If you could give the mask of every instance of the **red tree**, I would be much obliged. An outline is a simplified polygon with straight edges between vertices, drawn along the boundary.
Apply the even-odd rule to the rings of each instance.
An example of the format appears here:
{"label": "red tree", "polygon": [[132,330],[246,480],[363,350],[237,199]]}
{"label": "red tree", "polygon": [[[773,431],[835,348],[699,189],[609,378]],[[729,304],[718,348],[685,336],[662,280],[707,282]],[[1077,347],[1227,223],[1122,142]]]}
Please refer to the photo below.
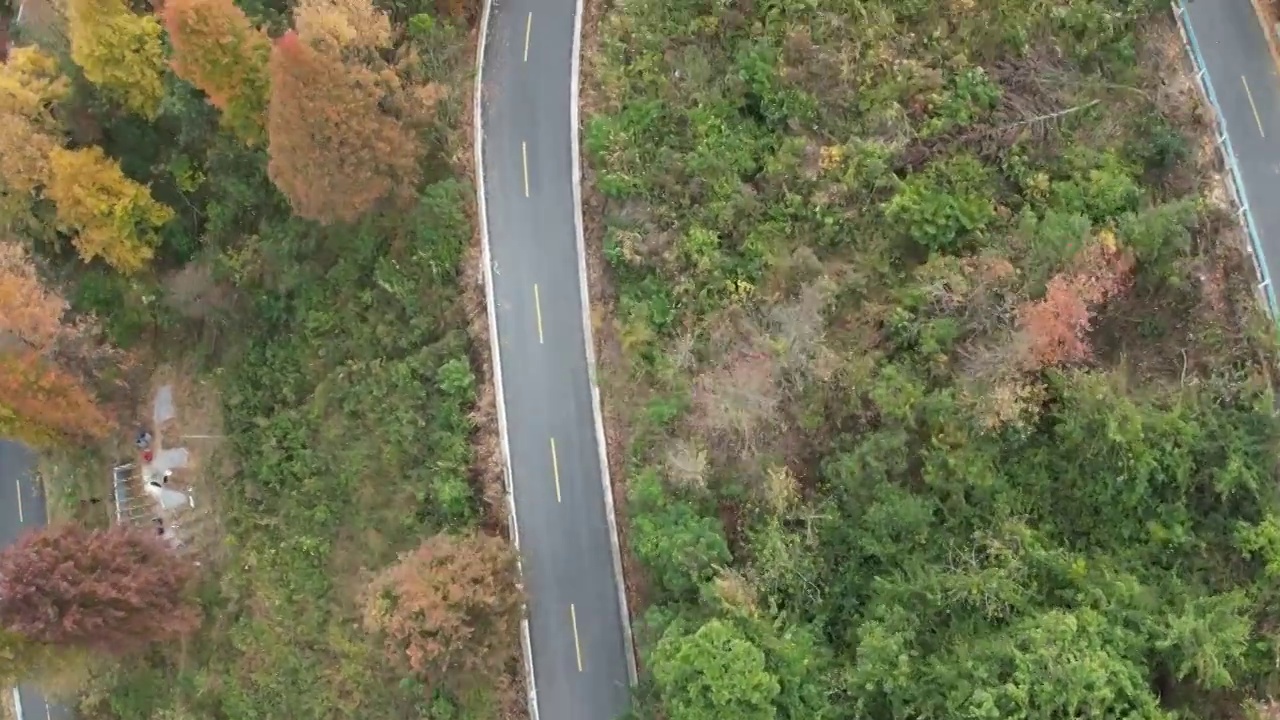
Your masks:
{"label": "red tree", "polygon": [[187,592],[196,568],[188,561],[177,556],[157,537],[140,529],[118,526],[108,530],[90,530],[74,525],[60,525],[27,535],[0,553],[0,626],[31,640],[56,646],[77,647],[118,655],[192,632],[201,619]]}
{"label": "red tree", "polygon": [[468,536],[435,535],[381,574],[370,587],[366,605],[366,627],[383,634],[389,657],[432,683],[493,678],[511,654],[522,611],[522,600],[518,583],[516,557],[510,546],[500,538],[477,534]]}
{"label": "red tree", "polygon": [[274,44],[269,63],[271,94],[268,106],[269,176],[289,200],[298,215],[323,222],[355,220],[397,189],[411,187],[416,180],[418,149],[416,138],[408,127],[383,109],[383,102],[393,95],[383,76],[357,64],[345,64],[336,52],[320,52],[301,40],[295,32],[288,32]]}
{"label": "red tree", "polygon": [[1018,309],[1017,321],[1025,339],[1023,363],[1029,369],[1087,360],[1092,354],[1087,338],[1093,315],[1093,307],[1125,291],[1132,279],[1133,258],[1116,247],[1114,236],[1104,231],[1097,240],[1084,248],[1072,260],[1072,272],[1055,275],[1047,284],[1045,297],[1041,300],[1023,303]]}

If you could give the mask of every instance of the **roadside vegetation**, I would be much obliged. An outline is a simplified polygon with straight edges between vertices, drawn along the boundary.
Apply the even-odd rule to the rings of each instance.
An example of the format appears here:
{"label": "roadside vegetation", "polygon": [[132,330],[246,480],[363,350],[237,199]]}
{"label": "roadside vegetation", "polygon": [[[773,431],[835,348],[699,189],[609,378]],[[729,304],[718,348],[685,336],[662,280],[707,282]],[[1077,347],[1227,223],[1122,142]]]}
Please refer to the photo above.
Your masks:
{"label": "roadside vegetation", "polygon": [[[465,3],[433,2],[172,0],[152,5],[105,0],[32,0],[9,60],[0,72],[0,373],[0,431],[45,450],[44,479],[60,525],[0,555],[0,565],[28,569],[0,582],[6,678],[45,673],[49,656],[77,670],[59,684],[87,720],[233,718],[486,720],[524,714],[518,655],[519,590],[487,452],[481,357],[474,357],[472,297],[459,279],[472,243],[468,124],[473,8]],[[58,582],[66,596],[47,608],[30,591],[36,550],[69,534],[90,549],[101,544],[86,528],[107,526],[111,465],[134,457],[132,440],[160,381],[177,386],[179,419],[199,464],[174,476],[216,520],[200,524],[179,569],[156,581],[154,525],[110,539],[136,549],[121,557],[85,549]],[[117,620],[82,614],[81,600],[98,592],[116,599]]]}
{"label": "roadside vegetation", "polygon": [[1259,311],[1250,259],[1221,191],[1206,123],[1166,4],[1136,0],[778,1],[620,0],[602,8],[591,50],[583,151],[603,213],[597,238],[611,287],[604,323],[606,398],[622,447],[627,535],[643,678],[637,715],[672,720],[819,718],[1240,718],[1264,711],[1280,680],[1276,577],[1280,567],[1274,324]]}

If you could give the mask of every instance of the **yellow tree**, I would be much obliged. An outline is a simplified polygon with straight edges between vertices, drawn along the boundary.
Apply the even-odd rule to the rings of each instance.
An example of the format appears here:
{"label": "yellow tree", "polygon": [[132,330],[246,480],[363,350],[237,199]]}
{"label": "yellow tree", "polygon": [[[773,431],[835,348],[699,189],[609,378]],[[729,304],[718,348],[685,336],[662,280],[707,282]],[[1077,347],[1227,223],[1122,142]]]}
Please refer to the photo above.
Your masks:
{"label": "yellow tree", "polygon": [[[328,51],[321,51],[301,39],[297,33],[288,32],[275,43],[270,59],[271,97],[268,108],[269,176],[289,200],[298,215],[323,222],[352,221],[396,190],[411,187],[417,179],[418,144],[412,129],[384,109],[384,104],[395,95],[385,76],[359,64],[344,64],[341,53],[327,40]],[[342,36],[344,25],[334,21],[322,37]]]}
{"label": "yellow tree", "polygon": [[52,121],[51,109],[54,103],[66,97],[69,87],[67,80],[62,76],[56,60],[33,46],[11,49],[8,61],[0,66],[0,110],[17,113],[29,119]]}
{"label": "yellow tree", "polygon": [[117,162],[107,157],[99,147],[93,146],[74,150],[57,148],[50,155],[51,179],[45,194],[55,203],[60,228],[75,235],[73,242],[81,258],[87,262],[98,256],[120,272],[129,273],[139,270],[152,257],[159,241],[158,229],[174,217],[173,209],[153,199],[147,187],[126,177]]}
{"label": "yellow tree", "polygon": [[231,0],[166,0],[162,14],[173,50],[173,68],[176,73],[203,91],[221,112],[224,124],[249,145],[254,145],[263,140],[268,92],[267,64],[270,53],[270,41]]}
{"label": "yellow tree", "polygon": [[163,91],[164,62],[161,27],[156,17],[134,14],[123,0],[68,0],[68,19],[72,59],[81,67],[86,77],[129,110],[151,120],[157,115]]}
{"label": "yellow tree", "polygon": [[53,113],[53,106],[68,93],[68,82],[60,73],[56,60],[32,47],[13,48],[7,62],[0,65],[0,143],[0,201],[0,226],[31,236],[42,236],[49,230],[33,216],[32,204],[39,189],[48,182],[48,154],[60,144],[61,129]]}

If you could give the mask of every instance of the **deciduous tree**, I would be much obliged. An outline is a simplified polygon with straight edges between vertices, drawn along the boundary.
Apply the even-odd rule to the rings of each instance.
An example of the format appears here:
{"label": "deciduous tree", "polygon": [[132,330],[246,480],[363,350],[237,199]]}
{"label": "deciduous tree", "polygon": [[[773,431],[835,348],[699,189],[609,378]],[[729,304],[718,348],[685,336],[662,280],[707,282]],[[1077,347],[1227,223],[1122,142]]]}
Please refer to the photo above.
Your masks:
{"label": "deciduous tree", "polygon": [[270,52],[270,41],[264,32],[257,28],[232,0],[167,0],[162,14],[173,50],[173,70],[204,92],[212,103],[221,110],[224,124],[248,144],[257,144],[264,138],[268,95],[267,65]]}
{"label": "deciduous tree", "polygon": [[68,0],[68,19],[72,58],[83,70],[85,77],[115,98],[127,109],[149,119],[157,115],[163,91],[164,58],[160,23],[154,16],[134,14],[123,0]]}
{"label": "deciduous tree", "polygon": [[654,474],[650,472],[638,476],[632,489],[632,507],[636,511],[632,522],[630,538],[638,558],[650,569],[658,588],[671,597],[686,598],[696,597],[698,590],[715,575],[717,567],[727,565],[731,558],[728,546],[718,519],[701,516],[692,504],[668,493]]}
{"label": "deciduous tree", "polygon": [[522,609],[515,554],[503,539],[479,534],[460,536],[442,534],[431,537],[416,550],[405,555],[371,584],[367,597],[365,623],[370,630],[383,634],[389,656],[431,683],[492,677],[512,655]]}
{"label": "deciduous tree", "polygon": [[0,353],[0,436],[19,440],[37,447],[43,447],[104,437],[113,425],[98,405],[93,396],[79,379],[37,353],[26,349],[16,349]]}
{"label": "deciduous tree", "polygon": [[69,83],[62,75],[55,59],[32,45],[13,49],[7,62],[0,64],[0,111],[10,111],[34,121],[52,120],[51,111],[53,104],[65,98],[69,90]]}
{"label": "deciduous tree", "polygon": [[712,619],[691,632],[684,622],[677,622],[668,627],[650,655],[650,665],[659,696],[670,720],[721,720],[725,718],[740,720],[771,720],[778,715],[774,702],[780,691],[779,680],[767,670],[765,653],[733,625],[718,619]]}
{"label": "deciduous tree", "polygon": [[305,43],[326,52],[349,50],[375,50],[390,46],[392,35],[390,21],[387,15],[379,10],[368,0],[300,0],[294,12],[298,36]]}
{"label": "deciduous tree", "polygon": [[4,128],[0,137],[0,197],[0,210],[4,216],[3,223],[8,229],[19,230],[28,235],[35,235],[40,225],[35,219],[32,208],[38,189],[48,182],[48,155],[60,142],[58,135],[60,129],[52,111],[53,105],[67,95],[68,83],[60,74],[56,61],[33,47],[22,47],[13,49],[7,62],[0,64],[0,127]]}
{"label": "deciduous tree", "polygon": [[1126,290],[1132,278],[1133,259],[1116,246],[1114,236],[1104,231],[1100,236],[1075,255],[1071,272],[1060,273],[1049,280],[1044,299],[1023,304],[1018,311],[1018,324],[1024,339],[1023,362],[1026,367],[1033,369],[1086,360],[1092,355],[1086,336],[1092,320],[1092,307]]}
{"label": "deciduous tree", "polygon": [[373,207],[376,202],[398,190],[411,187],[416,182],[418,147],[413,132],[381,107],[390,92],[381,75],[361,66],[344,64],[338,54],[316,50],[291,31],[275,42],[270,59],[271,97],[268,108],[269,174],[300,216],[324,222],[352,221]]}
{"label": "deciduous tree", "polygon": [[117,656],[192,632],[198,625],[201,617],[188,592],[196,567],[173,552],[152,533],[121,525],[107,530],[93,530],[70,524],[51,527],[27,535],[0,553],[0,626],[31,640],[63,647],[81,647]]}
{"label": "deciduous tree", "polygon": [[173,210],[152,198],[148,188],[126,177],[117,162],[107,157],[99,147],[92,146],[75,150],[55,149],[50,156],[51,180],[46,195],[56,203],[59,224],[65,230],[76,234],[73,241],[82,259],[87,262],[99,257],[121,272],[129,273],[139,270],[152,256],[159,241],[157,230],[173,218]]}

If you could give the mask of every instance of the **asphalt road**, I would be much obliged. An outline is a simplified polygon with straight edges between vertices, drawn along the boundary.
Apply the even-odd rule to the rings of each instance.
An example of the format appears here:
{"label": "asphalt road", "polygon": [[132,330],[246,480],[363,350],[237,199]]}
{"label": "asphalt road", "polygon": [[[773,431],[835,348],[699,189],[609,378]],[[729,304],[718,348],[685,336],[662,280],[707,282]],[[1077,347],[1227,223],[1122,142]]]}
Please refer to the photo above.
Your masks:
{"label": "asphalt road", "polygon": [[1191,0],[1187,5],[1187,14],[1215,92],[1245,186],[1245,192],[1262,248],[1263,261],[1271,278],[1280,278],[1280,203],[1276,200],[1280,189],[1280,95],[1280,77],[1269,51],[1264,30],[1249,0]]}
{"label": "asphalt road", "polygon": [[[8,545],[16,540],[24,531],[44,525],[47,519],[45,499],[39,487],[33,480],[34,456],[20,445],[6,440],[0,440],[0,546]],[[24,686],[19,689],[23,714],[21,720],[70,720],[73,716],[67,707],[49,704],[36,688]]]}
{"label": "asphalt road", "polygon": [[630,695],[627,653],[600,464],[585,346],[572,186],[571,64],[574,41],[575,0],[498,0],[492,7],[487,31],[482,99],[483,164],[487,216],[516,517],[518,522],[525,584],[529,597],[530,640],[540,720],[613,720],[628,708]]}

